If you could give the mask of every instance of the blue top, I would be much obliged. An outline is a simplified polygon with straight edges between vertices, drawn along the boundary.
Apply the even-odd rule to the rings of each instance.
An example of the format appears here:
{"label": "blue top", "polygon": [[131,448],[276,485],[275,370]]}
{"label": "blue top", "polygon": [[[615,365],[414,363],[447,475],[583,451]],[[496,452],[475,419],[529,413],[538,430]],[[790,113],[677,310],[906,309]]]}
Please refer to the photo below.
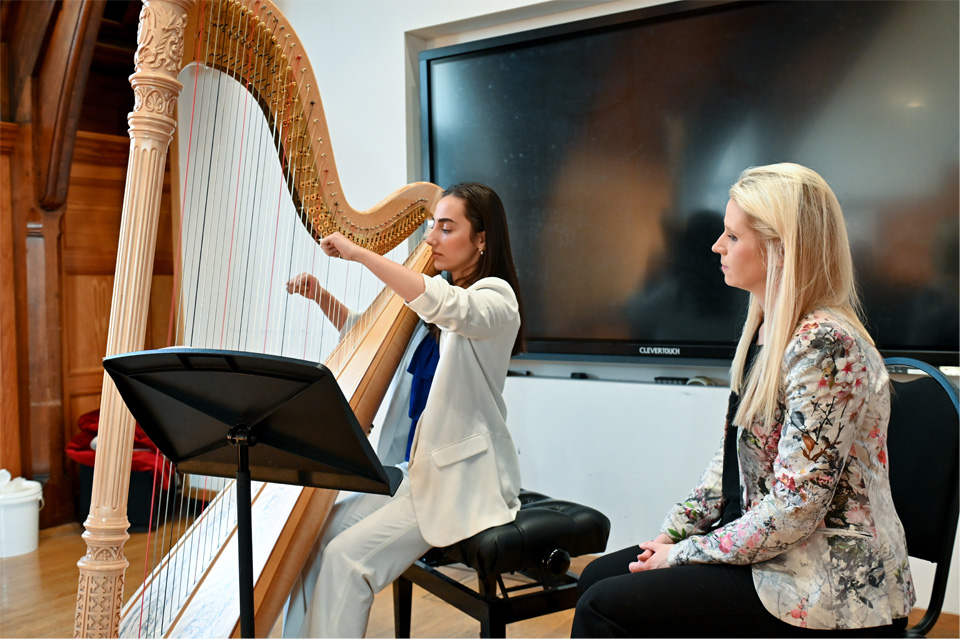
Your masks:
{"label": "blue top", "polygon": [[409,461],[410,454],[416,426],[425,407],[439,359],[439,345],[437,340],[428,332],[417,347],[412,357],[407,371],[413,375],[410,394],[409,415],[411,422],[406,449],[405,460]]}

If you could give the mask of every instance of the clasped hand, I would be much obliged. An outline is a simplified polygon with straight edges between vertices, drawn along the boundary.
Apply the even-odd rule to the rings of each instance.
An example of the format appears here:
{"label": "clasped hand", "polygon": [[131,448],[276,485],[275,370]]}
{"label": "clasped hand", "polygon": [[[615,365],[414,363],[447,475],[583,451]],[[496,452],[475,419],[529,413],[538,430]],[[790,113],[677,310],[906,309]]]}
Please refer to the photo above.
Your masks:
{"label": "clasped hand", "polygon": [[634,573],[643,571],[670,567],[668,561],[669,551],[674,542],[666,535],[660,534],[653,540],[644,542],[638,545],[644,551],[639,554],[636,562],[629,563],[629,570]]}

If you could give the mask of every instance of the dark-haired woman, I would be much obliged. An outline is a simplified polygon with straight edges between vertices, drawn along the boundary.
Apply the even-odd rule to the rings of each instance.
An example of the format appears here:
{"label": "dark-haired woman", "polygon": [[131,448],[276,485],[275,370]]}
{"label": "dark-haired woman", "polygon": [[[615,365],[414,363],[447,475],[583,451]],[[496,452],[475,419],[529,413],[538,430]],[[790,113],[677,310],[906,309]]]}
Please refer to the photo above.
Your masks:
{"label": "dark-haired woman", "polygon": [[439,328],[438,357],[432,384],[413,436],[406,475],[394,497],[357,494],[337,503],[321,534],[319,574],[300,634],[312,637],[363,637],[375,593],[388,585],[430,548],[447,546],[491,527],[513,521],[519,508],[520,476],[515,446],[506,426],[502,392],[510,357],[522,348],[521,310],[504,209],[498,196],[489,187],[470,183],[449,187],[437,205],[426,240],[433,252],[434,266],[450,276],[427,277],[362,248],[337,232],[323,239],[320,247],[329,255],[360,263],[399,295],[422,320]]}

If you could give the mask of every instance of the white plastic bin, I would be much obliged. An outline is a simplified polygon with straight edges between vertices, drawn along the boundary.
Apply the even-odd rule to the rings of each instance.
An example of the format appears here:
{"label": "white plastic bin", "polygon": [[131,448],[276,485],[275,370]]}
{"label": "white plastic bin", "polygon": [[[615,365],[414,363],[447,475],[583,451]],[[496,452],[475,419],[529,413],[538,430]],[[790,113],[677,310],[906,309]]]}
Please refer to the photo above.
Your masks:
{"label": "white plastic bin", "polygon": [[0,491],[0,557],[11,557],[35,551],[38,546],[39,512],[43,505],[42,488],[38,481],[16,479],[4,486],[5,490]]}

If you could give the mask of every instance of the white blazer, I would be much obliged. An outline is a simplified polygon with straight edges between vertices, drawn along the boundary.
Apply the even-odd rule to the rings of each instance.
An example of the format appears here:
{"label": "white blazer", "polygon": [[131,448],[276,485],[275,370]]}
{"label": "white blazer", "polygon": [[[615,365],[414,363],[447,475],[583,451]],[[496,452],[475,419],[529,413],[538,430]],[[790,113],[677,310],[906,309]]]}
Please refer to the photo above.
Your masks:
{"label": "white blazer", "polygon": [[416,430],[410,456],[409,473],[414,507],[423,537],[431,546],[442,547],[455,543],[490,527],[513,521],[519,508],[520,472],[516,448],[506,426],[506,408],[502,393],[512,350],[520,324],[518,305],[514,291],[500,278],[484,278],[466,289],[451,285],[438,275],[432,278],[424,276],[426,291],[407,305],[424,320],[440,327],[439,361],[427,402]]}

